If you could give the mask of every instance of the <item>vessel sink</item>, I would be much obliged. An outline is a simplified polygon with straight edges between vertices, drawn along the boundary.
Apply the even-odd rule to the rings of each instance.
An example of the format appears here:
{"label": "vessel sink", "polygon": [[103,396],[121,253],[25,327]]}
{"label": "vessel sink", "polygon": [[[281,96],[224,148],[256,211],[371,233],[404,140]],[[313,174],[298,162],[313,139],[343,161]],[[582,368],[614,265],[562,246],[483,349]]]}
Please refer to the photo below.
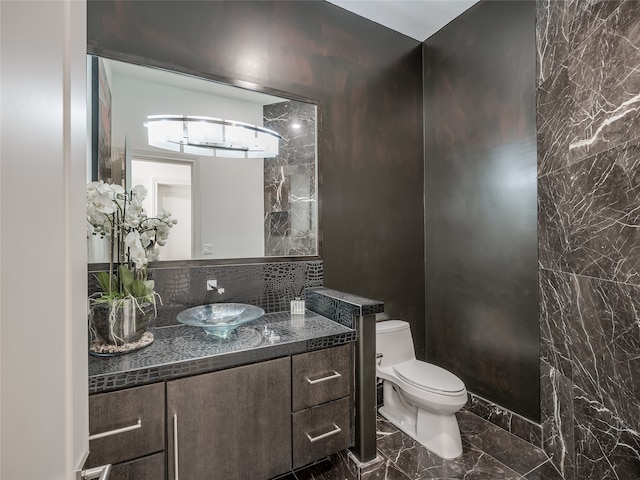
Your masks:
{"label": "vessel sink", "polygon": [[216,303],[189,308],[177,314],[177,320],[184,324],[192,326],[202,327],[207,334],[226,339],[241,325],[259,318],[265,314],[263,309],[253,305],[237,303]]}

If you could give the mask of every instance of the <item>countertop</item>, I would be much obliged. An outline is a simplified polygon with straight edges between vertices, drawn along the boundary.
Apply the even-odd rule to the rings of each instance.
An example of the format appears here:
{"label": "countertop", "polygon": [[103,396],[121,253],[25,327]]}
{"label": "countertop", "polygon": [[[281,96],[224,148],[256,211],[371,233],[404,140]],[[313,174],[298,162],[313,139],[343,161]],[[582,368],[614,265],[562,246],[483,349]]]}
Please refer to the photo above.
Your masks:
{"label": "countertop", "polygon": [[89,393],[93,394],[152,383],[266,360],[345,344],[356,340],[356,331],[306,309],[305,315],[292,315],[288,312],[266,314],[260,318],[237,329],[237,336],[231,340],[223,340],[207,335],[201,328],[182,325],[155,329],[155,341],[143,349],[117,356],[103,357],[89,355]]}

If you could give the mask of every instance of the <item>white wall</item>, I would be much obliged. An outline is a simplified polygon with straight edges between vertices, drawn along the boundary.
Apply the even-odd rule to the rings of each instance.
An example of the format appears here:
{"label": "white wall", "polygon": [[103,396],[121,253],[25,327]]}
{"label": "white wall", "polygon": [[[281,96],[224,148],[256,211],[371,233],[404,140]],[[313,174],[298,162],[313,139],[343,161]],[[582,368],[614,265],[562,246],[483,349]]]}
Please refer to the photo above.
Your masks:
{"label": "white wall", "polygon": [[0,478],[8,480],[72,479],[88,447],[87,354],[86,294],[87,290],[85,204],[86,155],[86,5],[82,0],[59,0],[46,2],[24,1],[0,1],[1,114],[0,183]]}
{"label": "white wall", "polygon": [[[147,189],[147,196],[142,203],[149,217],[157,215],[157,207],[160,206],[156,197],[156,184],[164,182],[186,186],[191,193],[192,165],[187,163],[171,163],[144,161],[137,160],[133,157],[132,164],[131,186],[142,185]],[[168,242],[160,250],[159,260],[182,260],[191,258],[193,233],[192,226],[192,203],[191,195],[186,194],[186,204],[177,212],[172,209],[164,208],[180,221],[172,227]]]}
{"label": "white wall", "polygon": [[[262,159],[232,159],[203,157],[196,161],[198,172],[194,179],[193,192],[200,192],[194,203],[197,222],[194,254],[196,258],[236,258],[264,256],[264,168]],[[115,71],[112,76],[112,139],[116,147],[123,147],[126,135],[133,152],[155,153],[159,156],[176,156],[175,152],[169,152],[148,145],[147,132],[143,125],[148,115],[166,114],[204,116],[230,119],[258,125],[263,125],[263,106],[258,104],[150,82],[136,78],[119,76]],[[201,255],[202,244],[213,244],[213,255]]]}

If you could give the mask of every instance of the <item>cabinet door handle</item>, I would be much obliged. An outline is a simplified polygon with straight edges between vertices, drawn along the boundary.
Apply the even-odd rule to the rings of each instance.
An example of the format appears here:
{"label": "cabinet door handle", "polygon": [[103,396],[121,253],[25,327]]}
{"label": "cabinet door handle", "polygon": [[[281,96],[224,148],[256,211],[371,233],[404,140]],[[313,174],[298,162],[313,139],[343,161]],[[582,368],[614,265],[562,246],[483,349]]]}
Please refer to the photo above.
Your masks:
{"label": "cabinet door handle", "polygon": [[323,382],[329,380],[341,377],[342,375],[338,372],[334,370],[333,373],[327,376],[323,377],[313,380],[308,377],[306,377],[307,382],[311,385],[312,385]]}
{"label": "cabinet door handle", "polygon": [[313,437],[308,433],[306,431],[305,434],[308,438],[311,444],[317,441],[318,441],[331,436],[339,433],[342,431],[340,427],[334,423],[334,425],[333,423],[334,429],[330,431],[320,435]]}
{"label": "cabinet door handle", "polygon": [[94,479],[103,480],[107,480],[109,477],[111,469],[111,464],[107,464],[99,467],[95,467],[90,469],[82,470],[77,478],[81,480],[96,480]]}
{"label": "cabinet door handle", "polygon": [[173,419],[173,430],[174,452],[174,480],[179,480],[179,467],[178,463],[179,459],[178,448],[178,418],[177,414],[174,414]]}
{"label": "cabinet door handle", "polygon": [[139,429],[142,427],[141,419],[138,419],[137,423],[133,425],[100,433],[95,434],[89,436],[89,441],[98,439],[127,432]]}

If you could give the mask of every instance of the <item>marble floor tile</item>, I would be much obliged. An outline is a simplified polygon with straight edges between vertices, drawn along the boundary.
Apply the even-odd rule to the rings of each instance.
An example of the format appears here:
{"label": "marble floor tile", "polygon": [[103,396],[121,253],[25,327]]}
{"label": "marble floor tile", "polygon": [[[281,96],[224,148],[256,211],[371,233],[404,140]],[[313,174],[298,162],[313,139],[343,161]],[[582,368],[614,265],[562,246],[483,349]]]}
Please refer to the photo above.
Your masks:
{"label": "marble floor tile", "polygon": [[288,476],[285,480],[356,480],[352,474],[347,463],[346,455],[333,455],[321,461],[303,469],[295,472],[295,477],[290,478]]}
{"label": "marble floor tile", "polygon": [[549,460],[539,467],[530,472],[524,476],[524,479],[529,480],[563,480],[563,478],[551,461]]}
{"label": "marble floor tile", "polygon": [[[468,411],[462,411],[457,414],[463,443],[463,454],[456,459],[446,460],[434,454],[382,417],[378,417],[377,428],[377,449],[382,461],[366,471],[360,473],[358,480],[564,480],[543,451],[514,435]],[[349,468],[340,465],[347,457],[338,455],[296,472],[294,478],[286,477],[286,480],[349,480],[353,478]]]}
{"label": "marble floor tile", "polygon": [[376,468],[375,469],[362,474],[360,480],[413,480],[403,472],[392,462],[387,459]]}
{"label": "marble floor tile", "polygon": [[[481,418],[475,419],[467,412],[460,412],[459,419],[461,431],[465,434],[464,438],[476,448],[508,466],[519,474],[524,475],[545,463],[549,459],[541,449],[535,448],[527,442],[500,428],[496,430],[491,423]],[[469,424],[471,424],[473,435],[469,434]],[[486,428],[482,429],[482,423],[486,424]],[[479,434],[477,430],[483,430]]]}

